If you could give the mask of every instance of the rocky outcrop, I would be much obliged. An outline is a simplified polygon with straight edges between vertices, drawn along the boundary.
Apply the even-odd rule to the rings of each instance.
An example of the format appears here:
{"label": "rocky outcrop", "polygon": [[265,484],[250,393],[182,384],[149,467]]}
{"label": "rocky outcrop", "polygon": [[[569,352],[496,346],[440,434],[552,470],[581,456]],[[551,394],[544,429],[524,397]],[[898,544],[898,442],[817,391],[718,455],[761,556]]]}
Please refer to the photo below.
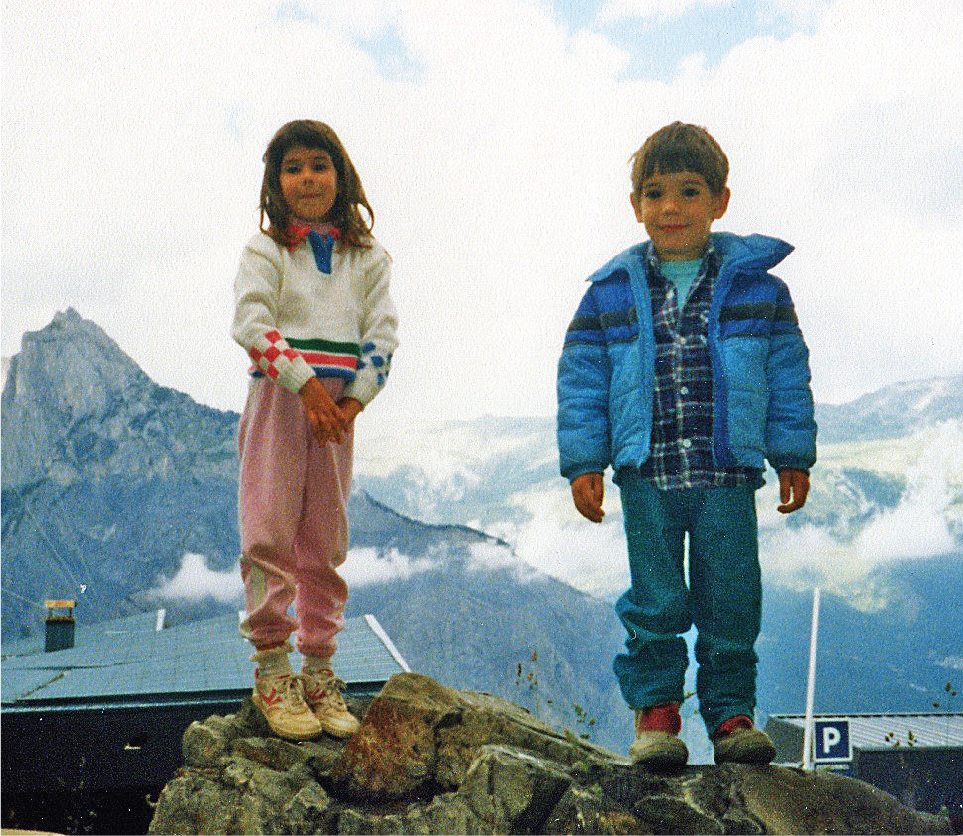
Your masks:
{"label": "rocky outcrop", "polygon": [[394,676],[369,706],[354,701],[350,708],[363,717],[361,730],[345,743],[328,738],[296,744],[271,736],[258,712],[247,702],[237,714],[191,724],[183,738],[185,765],[160,794],[150,833],[614,833],[951,833],[949,820],[911,811],[892,797],[861,782],[821,772],[813,773],[778,767],[691,767],[672,773],[651,773],[565,732],[552,729],[513,704],[488,695],[451,689],[416,673]]}

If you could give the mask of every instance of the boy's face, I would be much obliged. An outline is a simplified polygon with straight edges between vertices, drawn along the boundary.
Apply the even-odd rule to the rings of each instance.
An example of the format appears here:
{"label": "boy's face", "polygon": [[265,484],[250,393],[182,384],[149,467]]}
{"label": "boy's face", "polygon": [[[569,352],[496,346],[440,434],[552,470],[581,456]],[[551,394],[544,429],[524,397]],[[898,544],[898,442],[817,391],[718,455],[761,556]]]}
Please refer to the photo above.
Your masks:
{"label": "boy's face", "polygon": [[702,174],[686,172],[656,174],[644,181],[638,193],[632,193],[631,200],[637,220],[644,225],[659,258],[666,261],[684,261],[700,259],[704,254],[708,244],[711,225],[725,213],[730,195],[729,189],[725,188],[718,194],[712,194]]}
{"label": "boy's face", "polygon": [[297,145],[287,151],[282,160],[279,176],[283,197],[292,213],[303,220],[310,222],[323,222],[334,205],[337,195],[337,173],[330,154],[323,150]]}

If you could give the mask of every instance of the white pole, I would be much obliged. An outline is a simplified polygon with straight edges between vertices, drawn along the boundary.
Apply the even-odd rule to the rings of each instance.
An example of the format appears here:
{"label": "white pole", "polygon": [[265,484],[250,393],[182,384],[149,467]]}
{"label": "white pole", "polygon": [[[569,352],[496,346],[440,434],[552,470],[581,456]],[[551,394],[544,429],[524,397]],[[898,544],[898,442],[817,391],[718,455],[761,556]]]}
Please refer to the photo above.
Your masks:
{"label": "white pole", "polygon": [[813,716],[817,641],[820,592],[818,587],[814,589],[808,676],[807,687],[806,708],[802,760],[804,769],[814,770],[813,735]]}

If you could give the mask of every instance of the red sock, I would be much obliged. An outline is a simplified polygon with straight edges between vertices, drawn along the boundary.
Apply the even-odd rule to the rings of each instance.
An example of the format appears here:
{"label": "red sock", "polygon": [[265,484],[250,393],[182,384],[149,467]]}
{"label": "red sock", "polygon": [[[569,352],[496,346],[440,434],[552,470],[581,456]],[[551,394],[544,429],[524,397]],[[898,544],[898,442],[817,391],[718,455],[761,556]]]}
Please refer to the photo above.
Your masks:
{"label": "red sock", "polygon": [[725,720],[717,729],[713,737],[715,738],[727,736],[739,728],[752,729],[753,725],[751,718],[746,715],[736,715]]}
{"label": "red sock", "polygon": [[636,716],[636,732],[645,731],[664,731],[677,736],[681,729],[681,718],[679,712],[679,704],[667,703],[661,705],[649,707],[641,710]]}

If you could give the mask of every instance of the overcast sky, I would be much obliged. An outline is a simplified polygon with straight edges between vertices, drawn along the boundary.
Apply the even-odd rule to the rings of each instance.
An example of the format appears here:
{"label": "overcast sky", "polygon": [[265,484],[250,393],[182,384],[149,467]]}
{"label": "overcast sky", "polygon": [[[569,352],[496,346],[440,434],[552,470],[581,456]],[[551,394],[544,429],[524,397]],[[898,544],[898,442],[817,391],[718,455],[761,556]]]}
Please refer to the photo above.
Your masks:
{"label": "overcast sky", "polygon": [[376,214],[375,234],[394,256],[393,292],[402,317],[401,342],[389,388],[374,406],[382,418],[553,413],[555,366],[563,335],[591,270],[644,235],[629,206],[629,157],[649,134],[674,118],[706,125],[730,157],[732,202],[716,229],[777,235],[798,248],[775,272],[789,283],[811,350],[817,400],[840,402],[896,380],[963,373],[961,250],[963,243],[963,3],[896,0],[610,0],[606,2],[489,0],[483,3],[272,0],[204,3],[10,0],[3,5],[2,352],[17,353],[24,330],[37,330],[68,305],[102,326],[155,380],[219,408],[241,410],[245,388],[246,356],[229,338],[233,280],[241,247],[256,230],[262,150],[277,127],[291,118],[318,118],[335,127],[356,164]]}

